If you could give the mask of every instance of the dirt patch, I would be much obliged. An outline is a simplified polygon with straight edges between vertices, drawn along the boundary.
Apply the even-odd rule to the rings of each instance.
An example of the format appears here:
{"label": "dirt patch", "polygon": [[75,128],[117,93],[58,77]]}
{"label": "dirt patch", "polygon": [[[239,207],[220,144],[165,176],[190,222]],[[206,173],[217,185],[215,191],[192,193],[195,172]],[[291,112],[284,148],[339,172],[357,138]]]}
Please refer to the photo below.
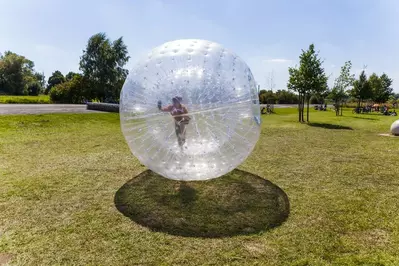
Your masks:
{"label": "dirt patch", "polygon": [[6,265],[10,262],[13,257],[13,255],[8,253],[0,253],[0,266],[5,265]]}
{"label": "dirt patch", "polygon": [[366,246],[372,246],[378,248],[383,248],[390,244],[390,236],[389,232],[386,231],[381,229],[375,229],[371,230],[368,230],[356,232],[349,233],[347,236],[348,238],[351,242]]}
{"label": "dirt patch", "polygon": [[244,244],[244,248],[254,257],[258,257],[263,256],[267,254],[276,254],[276,250],[273,248],[267,245],[262,243],[256,242],[255,243],[251,242],[252,243],[246,243]]}

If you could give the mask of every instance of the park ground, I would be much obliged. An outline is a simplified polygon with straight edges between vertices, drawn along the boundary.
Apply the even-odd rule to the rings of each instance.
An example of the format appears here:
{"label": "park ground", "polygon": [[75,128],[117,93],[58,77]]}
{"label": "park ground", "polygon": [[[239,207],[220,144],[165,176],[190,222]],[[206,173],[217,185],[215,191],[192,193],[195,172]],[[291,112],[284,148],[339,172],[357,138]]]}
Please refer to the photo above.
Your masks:
{"label": "park ground", "polygon": [[[187,183],[184,196],[176,187],[177,183],[153,175],[145,176],[145,167],[132,156],[120,130],[118,114],[101,113],[81,114],[13,115],[0,117],[0,259],[14,265],[260,265],[399,265],[399,138],[378,136],[389,131],[389,126],[396,118],[377,115],[353,115],[349,109],[342,117],[336,117],[333,111],[321,112],[311,110],[311,124],[298,124],[296,109],[275,109],[276,114],[263,116],[261,136],[252,154],[233,174],[203,183]],[[277,203],[277,195],[286,195],[285,209],[272,209]],[[222,202],[216,206],[205,205],[207,197],[213,197]],[[251,173],[271,182],[262,184],[244,173]],[[255,208],[235,209],[237,205],[249,203]],[[131,214],[121,213],[128,204],[134,207]],[[263,230],[251,225],[252,221],[267,225]],[[266,188],[265,193],[259,193],[254,186]],[[255,203],[254,191],[262,204]],[[268,206],[273,210],[265,211],[261,206]],[[188,215],[185,222],[179,215]],[[277,218],[269,223],[268,216]]]}

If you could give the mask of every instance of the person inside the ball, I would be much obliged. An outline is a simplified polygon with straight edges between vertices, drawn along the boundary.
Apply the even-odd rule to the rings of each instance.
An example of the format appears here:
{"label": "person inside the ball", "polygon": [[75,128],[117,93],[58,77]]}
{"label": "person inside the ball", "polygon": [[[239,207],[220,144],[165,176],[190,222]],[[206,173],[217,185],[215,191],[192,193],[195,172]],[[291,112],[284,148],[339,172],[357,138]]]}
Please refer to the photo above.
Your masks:
{"label": "person inside the ball", "polygon": [[182,103],[181,105],[182,99],[182,97],[176,96],[172,98],[172,104],[165,107],[162,107],[162,102],[158,100],[158,109],[161,111],[166,112],[170,112],[174,119],[175,125],[175,130],[178,142],[178,144],[181,148],[185,144],[186,136],[186,126],[188,125],[190,118],[188,115],[188,111],[186,107]]}

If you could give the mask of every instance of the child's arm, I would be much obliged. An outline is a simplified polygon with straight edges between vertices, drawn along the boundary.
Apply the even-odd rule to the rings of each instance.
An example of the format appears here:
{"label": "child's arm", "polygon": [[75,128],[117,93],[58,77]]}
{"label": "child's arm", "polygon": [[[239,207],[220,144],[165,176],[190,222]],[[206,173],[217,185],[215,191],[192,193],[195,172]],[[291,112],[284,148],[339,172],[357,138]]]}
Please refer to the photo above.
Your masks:
{"label": "child's arm", "polygon": [[162,107],[162,102],[160,101],[158,101],[158,109],[161,111],[166,112],[170,112],[172,107],[171,105],[165,106],[167,107]]}

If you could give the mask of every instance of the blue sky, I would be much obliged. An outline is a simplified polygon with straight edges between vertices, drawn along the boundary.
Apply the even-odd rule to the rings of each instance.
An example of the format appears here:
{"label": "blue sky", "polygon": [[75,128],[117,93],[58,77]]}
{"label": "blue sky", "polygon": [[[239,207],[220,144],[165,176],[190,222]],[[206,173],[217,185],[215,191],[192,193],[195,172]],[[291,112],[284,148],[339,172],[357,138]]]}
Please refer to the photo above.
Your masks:
{"label": "blue sky", "polygon": [[338,74],[340,66],[347,60],[351,60],[353,64],[353,72],[358,74],[365,64],[368,72],[387,73],[394,81],[395,92],[399,92],[399,0],[282,0],[278,1],[260,0],[204,0],[200,1],[180,0],[67,0],[0,0],[0,51],[10,50],[23,55],[34,61],[36,70],[44,72],[47,78],[55,70],[60,70],[65,74],[69,71],[78,71],[79,59],[89,37],[97,32],[105,32],[112,39],[123,36],[131,57],[128,68],[132,67],[136,61],[154,47],[171,40],[186,38],[206,39],[220,43],[243,58],[251,68],[257,82],[263,87],[269,87],[269,77],[273,74],[276,89],[285,88],[288,76],[288,67],[297,64],[300,52],[313,42],[324,60],[325,71],[331,75],[330,85]]}

